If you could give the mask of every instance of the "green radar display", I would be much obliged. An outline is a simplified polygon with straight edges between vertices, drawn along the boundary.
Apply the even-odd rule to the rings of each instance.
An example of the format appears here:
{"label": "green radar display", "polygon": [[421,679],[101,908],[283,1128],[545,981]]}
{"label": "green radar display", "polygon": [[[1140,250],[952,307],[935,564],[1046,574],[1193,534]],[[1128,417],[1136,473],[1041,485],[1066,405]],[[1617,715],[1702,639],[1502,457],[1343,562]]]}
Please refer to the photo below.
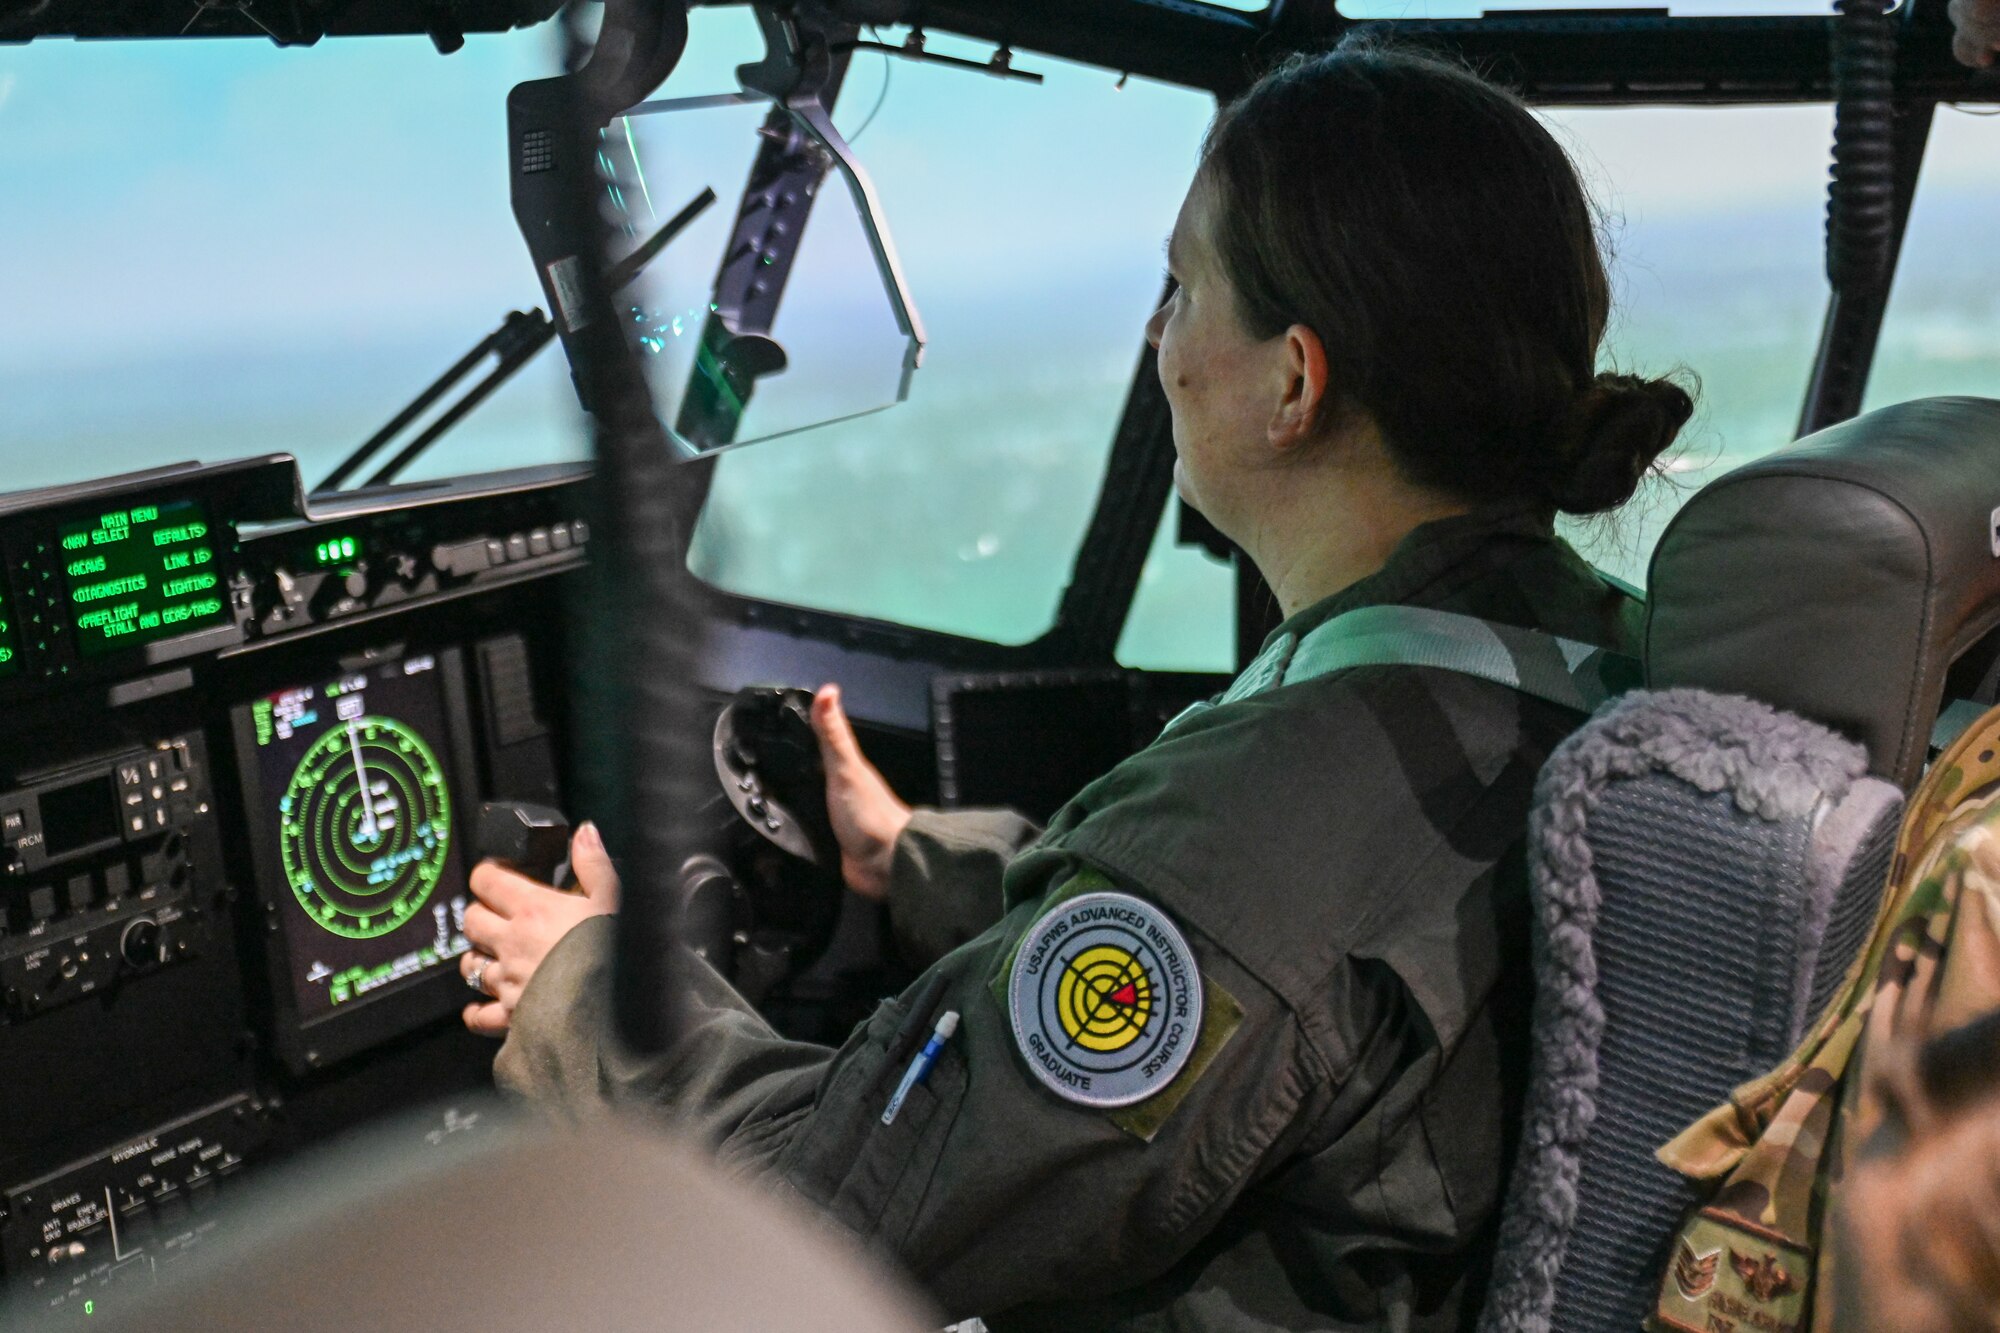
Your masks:
{"label": "green radar display", "polygon": [[[234,710],[261,896],[278,926],[285,956],[279,961],[288,1007],[303,1026],[364,1010],[354,1031],[379,1034],[447,1002],[463,1004],[463,988],[440,987],[435,1004],[406,997],[427,979],[451,971],[469,946],[462,929],[470,901],[464,855],[453,830],[464,803],[454,783],[469,763],[461,748],[468,733],[460,659],[449,651],[378,662],[252,698]],[[342,1044],[322,1029],[310,1044],[322,1057]]]}
{"label": "green radar display", "polygon": [[424,909],[438,885],[451,847],[451,801],[442,766],[429,744],[407,725],[391,717],[360,715],[339,720],[313,743],[300,760],[279,803],[281,856],[288,885],[308,915],[325,930],[353,939],[372,939],[394,932]]}

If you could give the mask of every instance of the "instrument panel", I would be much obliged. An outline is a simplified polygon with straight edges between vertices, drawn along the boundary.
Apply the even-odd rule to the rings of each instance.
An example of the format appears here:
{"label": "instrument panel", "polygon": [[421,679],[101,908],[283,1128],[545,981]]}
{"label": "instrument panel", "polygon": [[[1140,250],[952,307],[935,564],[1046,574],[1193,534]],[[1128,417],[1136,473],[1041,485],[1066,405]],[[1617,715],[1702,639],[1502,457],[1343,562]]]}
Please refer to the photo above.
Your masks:
{"label": "instrument panel", "polygon": [[216,1223],[208,1205],[232,1178],[375,1115],[488,1087],[493,1046],[458,1023],[472,818],[486,799],[563,803],[558,739],[566,601],[587,558],[586,468],[554,467],[454,483],[398,487],[308,503],[292,459],[274,455],[214,466],[181,466],[0,499],[0,1070],[0,1295],[52,1328],[80,1324],[188,1253]]}

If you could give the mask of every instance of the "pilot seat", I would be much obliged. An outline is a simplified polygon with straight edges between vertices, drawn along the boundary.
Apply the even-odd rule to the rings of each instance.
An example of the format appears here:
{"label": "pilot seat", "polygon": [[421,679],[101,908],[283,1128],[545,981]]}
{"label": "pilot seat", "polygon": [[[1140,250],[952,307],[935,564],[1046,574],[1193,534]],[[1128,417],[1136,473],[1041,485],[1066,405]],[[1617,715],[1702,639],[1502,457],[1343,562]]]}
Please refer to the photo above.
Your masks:
{"label": "pilot seat", "polygon": [[1481,1333],[1591,1333],[1638,1328],[1653,1309],[1667,1248],[1682,1217],[1701,1201],[1694,1185],[1656,1160],[1656,1150],[1742,1084],[1780,1063],[1840,989],[1874,920],[1891,861],[1904,800],[1932,753],[1994,701],[2000,678],[2000,401],[1942,397],[1898,404],[1843,423],[1724,475],[1690,499],[1663,535],[1650,564],[1643,689],[1611,701],[1552,755],[1539,780],[1530,833],[1537,981],[1530,1086]]}

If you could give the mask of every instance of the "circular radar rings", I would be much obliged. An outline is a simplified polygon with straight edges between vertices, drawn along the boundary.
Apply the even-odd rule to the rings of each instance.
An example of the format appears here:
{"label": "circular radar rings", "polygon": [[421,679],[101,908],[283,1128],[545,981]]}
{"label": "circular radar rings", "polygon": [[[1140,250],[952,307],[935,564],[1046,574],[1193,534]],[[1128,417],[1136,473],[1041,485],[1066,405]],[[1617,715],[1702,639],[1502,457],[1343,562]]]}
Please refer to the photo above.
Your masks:
{"label": "circular radar rings", "polygon": [[320,736],[301,759],[279,805],[281,858],[287,882],[309,917],[331,933],[353,939],[373,939],[395,930],[422,910],[439,882],[450,847],[452,810],[442,767],[428,744],[412,729],[391,717],[363,716],[349,719]]}

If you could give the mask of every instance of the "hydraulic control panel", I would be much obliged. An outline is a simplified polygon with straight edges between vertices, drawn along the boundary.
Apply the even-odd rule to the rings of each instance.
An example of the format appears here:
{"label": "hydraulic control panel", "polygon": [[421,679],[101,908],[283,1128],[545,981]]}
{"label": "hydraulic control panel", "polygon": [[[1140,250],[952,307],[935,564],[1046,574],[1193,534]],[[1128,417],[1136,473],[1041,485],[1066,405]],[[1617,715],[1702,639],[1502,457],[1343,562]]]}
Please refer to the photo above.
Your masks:
{"label": "hydraulic control panel", "polygon": [[152,1285],[162,1266],[177,1261],[218,1225],[210,1211],[224,1180],[239,1173],[268,1137],[265,1107],[246,1092],[146,1132],[94,1156],[6,1190],[4,1198],[9,1224],[0,1234],[0,1263],[51,1321],[71,1322],[94,1315],[99,1301],[115,1299],[119,1287]]}

